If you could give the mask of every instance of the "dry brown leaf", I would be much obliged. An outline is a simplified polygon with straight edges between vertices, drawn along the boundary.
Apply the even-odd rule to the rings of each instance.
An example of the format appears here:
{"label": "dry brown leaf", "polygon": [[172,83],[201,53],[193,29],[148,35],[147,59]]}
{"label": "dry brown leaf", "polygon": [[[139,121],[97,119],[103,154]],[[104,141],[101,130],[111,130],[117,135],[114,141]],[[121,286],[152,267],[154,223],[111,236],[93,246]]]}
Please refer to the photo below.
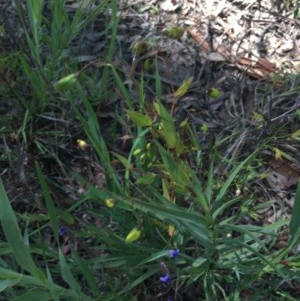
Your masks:
{"label": "dry brown leaf", "polygon": [[255,67],[259,67],[264,69],[265,71],[272,72],[276,72],[276,65],[267,60],[268,59],[263,58],[259,58],[256,63],[255,66]]}
{"label": "dry brown leaf", "polygon": [[178,1],[166,0],[159,4],[161,10],[163,10],[169,12],[175,11],[177,9],[182,5],[181,1]]}
{"label": "dry brown leaf", "polygon": [[266,160],[269,165],[271,169],[271,171],[267,178],[268,181],[270,185],[274,188],[286,189],[296,184],[300,178],[300,171],[299,171],[293,167],[292,162],[289,161],[285,159],[276,159],[273,157],[269,155],[265,155]]}
{"label": "dry brown leaf", "polygon": [[240,57],[242,58],[238,58],[235,62],[235,65],[240,69],[244,70],[248,75],[258,79],[264,79],[270,82],[271,82],[277,86],[282,86],[282,81],[278,79],[274,79],[273,76],[274,74],[277,70],[276,65],[272,63],[268,60],[264,58],[258,58],[257,60],[251,59],[244,57]]}
{"label": "dry brown leaf", "polygon": [[243,58],[238,58],[235,63],[237,64],[244,65],[251,65],[251,66],[253,65],[253,61],[252,60],[248,58],[242,57]]}
{"label": "dry brown leaf", "polygon": [[205,53],[208,53],[210,48],[209,45],[201,35],[197,33],[194,29],[188,28],[188,32],[195,41],[201,48]]}
{"label": "dry brown leaf", "polygon": [[290,178],[293,177],[300,178],[300,172],[294,168],[292,166],[292,162],[289,161],[285,159],[278,159],[272,158],[268,160],[269,165],[277,172],[285,176]]}
{"label": "dry brown leaf", "polygon": [[225,61],[226,61],[226,57],[225,59],[220,53],[216,52],[212,52],[208,54],[206,58],[208,59],[206,60],[218,62]]}
{"label": "dry brown leaf", "polygon": [[207,56],[206,58],[211,61],[225,61],[229,60],[229,53],[225,48],[221,46],[217,46],[212,49],[212,52],[209,53],[210,49],[209,45],[201,35],[197,33],[194,29],[190,28],[187,31],[192,37],[195,41],[200,47],[201,49]]}

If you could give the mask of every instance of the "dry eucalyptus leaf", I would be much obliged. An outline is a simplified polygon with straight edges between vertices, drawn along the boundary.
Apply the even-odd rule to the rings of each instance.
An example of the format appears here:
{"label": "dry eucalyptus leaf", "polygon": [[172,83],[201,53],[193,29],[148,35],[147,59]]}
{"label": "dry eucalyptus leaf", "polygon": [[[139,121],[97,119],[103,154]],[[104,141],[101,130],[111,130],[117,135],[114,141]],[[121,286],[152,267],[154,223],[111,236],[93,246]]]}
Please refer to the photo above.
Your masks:
{"label": "dry eucalyptus leaf", "polygon": [[174,11],[179,8],[182,4],[182,1],[176,0],[177,1],[173,0],[165,0],[167,1],[163,1],[160,5],[160,9],[165,10],[163,11],[167,11],[169,12]]}
{"label": "dry eucalyptus leaf", "polygon": [[217,52],[212,52],[208,54],[206,58],[208,59],[206,60],[218,62],[222,61],[226,61],[226,60],[222,55]]}
{"label": "dry eucalyptus leaf", "polygon": [[266,153],[262,154],[270,167],[270,171],[266,179],[271,187],[275,189],[286,189],[296,184],[300,178],[300,172],[293,166],[292,162],[289,161],[283,158],[279,158],[277,159],[271,155]]}

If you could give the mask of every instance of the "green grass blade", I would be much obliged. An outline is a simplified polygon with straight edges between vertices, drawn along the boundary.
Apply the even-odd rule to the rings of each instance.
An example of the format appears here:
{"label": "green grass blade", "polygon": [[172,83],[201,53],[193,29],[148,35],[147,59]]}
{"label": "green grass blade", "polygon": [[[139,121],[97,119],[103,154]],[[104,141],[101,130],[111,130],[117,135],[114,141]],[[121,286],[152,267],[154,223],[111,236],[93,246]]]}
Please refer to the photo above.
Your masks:
{"label": "green grass blade", "polygon": [[87,120],[81,113],[73,102],[70,102],[73,108],[76,113],[76,117],[80,120],[86,134],[91,142],[106,173],[106,177],[107,185],[111,187],[111,189],[119,192],[123,191],[120,183],[116,173],[111,163],[110,154],[106,144],[101,134],[100,130],[100,126],[96,115],[93,108],[81,89],[78,89],[79,94],[82,98],[85,107],[87,111]]}
{"label": "green grass blade", "polygon": [[41,35],[42,31],[41,23],[42,19],[42,17],[43,1],[37,0],[27,0],[27,4],[29,20],[30,21],[31,29],[37,52],[37,55],[39,52]]}
{"label": "green grass blade", "polygon": [[46,281],[43,273],[35,264],[30,254],[29,250],[24,241],[15,215],[5,191],[3,184],[0,178],[0,208],[1,206],[0,215],[0,219],[4,233],[15,258],[21,268],[25,270],[42,281]]}
{"label": "green grass blade", "polygon": [[[121,295],[131,290],[136,286],[142,283],[151,276],[159,272],[160,268],[158,267],[157,269],[153,269],[144,273],[139,277],[135,280],[133,281],[120,291],[118,294]],[[113,299],[108,299],[111,300]]]}
{"label": "green grass blade", "polygon": [[161,195],[153,193],[153,197],[162,202],[160,204],[154,203],[149,200],[147,200],[147,196],[140,191],[139,192],[145,201],[141,201],[138,199],[126,199],[116,195],[112,193],[111,197],[132,206],[133,208],[145,213],[149,213],[158,219],[168,224],[172,224],[178,229],[193,236],[198,242],[208,250],[213,247],[211,239],[211,232],[207,225],[207,220],[201,215],[195,212],[189,212],[184,208],[180,207],[165,199]]}
{"label": "green grass blade", "polygon": [[94,277],[92,272],[89,268],[85,261],[77,254],[75,250],[72,250],[72,255],[74,256],[74,260],[78,265],[81,271],[84,276],[89,287],[94,296],[99,296],[100,294],[99,287],[97,284],[95,277]]}
{"label": "green grass blade", "polygon": [[77,292],[73,290],[64,288],[59,286],[59,285],[54,284],[51,280],[47,283],[36,277],[29,276],[25,275],[0,267],[0,279],[20,279],[18,283],[19,286],[27,288],[34,287],[36,288],[39,287],[42,289],[49,289],[50,292],[52,292],[52,296],[60,296],[60,295],[66,298],[65,300],[75,300],[90,301],[92,300],[88,297],[82,294],[80,299]]}
{"label": "green grass blade", "polygon": [[[107,35],[106,40],[109,41],[106,45],[109,45],[106,49],[106,53],[105,62],[109,64],[110,63],[112,62],[114,54],[115,54],[117,47],[116,48],[117,35],[117,31],[119,22],[118,7],[118,2],[115,0],[112,1],[110,1],[111,23],[110,21],[108,25],[107,23],[106,29]],[[101,80],[103,83],[107,83],[109,80],[110,73],[111,71],[107,65],[105,66],[104,67],[103,74]],[[102,94],[103,98],[107,98],[106,99],[110,97],[109,86],[107,85],[103,85]]]}
{"label": "green grass blade", "polygon": [[180,155],[185,151],[185,147],[176,129],[175,124],[172,117],[162,104],[159,101],[154,103],[154,106],[158,114],[161,119],[162,130],[157,131],[157,135],[158,133],[165,141],[169,149],[174,149],[176,153],[176,155]]}
{"label": "green grass blade", "polygon": [[54,296],[49,292],[39,289],[31,289],[30,291],[26,293],[11,300],[12,301],[48,301],[53,300],[53,298]]}
{"label": "green grass blade", "polygon": [[[251,159],[253,158],[256,153],[253,153],[243,161],[235,168],[232,170],[227,179],[220,190],[216,198],[213,208],[213,212],[217,211],[221,206],[222,204],[223,199],[228,190],[230,186],[233,182],[238,174],[250,160]],[[216,214],[214,214],[214,218],[216,218]]]}
{"label": "green grass blade", "polygon": [[191,179],[189,173],[189,169],[187,165],[182,161],[176,162],[172,156],[172,154],[164,148],[157,142],[156,144],[157,146],[165,167],[166,171],[175,184],[181,187],[185,188],[189,187],[191,183]]}
{"label": "green grass blade", "polygon": [[133,101],[132,103],[131,97],[128,91],[123,83],[123,81],[119,75],[115,67],[111,66],[111,69],[116,81],[118,86],[120,89],[125,101],[127,105],[130,110],[134,110]]}
{"label": "green grass blade", "polygon": [[61,250],[59,248],[59,264],[61,271],[62,278],[63,278],[73,290],[79,293],[81,292],[80,287],[76,280],[75,279],[70,268],[67,263]]}
{"label": "green grass blade", "polygon": [[213,166],[214,162],[212,159],[211,161],[208,173],[207,182],[205,190],[205,194],[206,198],[210,204],[212,200],[213,190]]}
{"label": "green grass blade", "polygon": [[159,72],[158,63],[156,59],[156,64],[155,79],[156,95],[158,100],[160,100],[160,99],[162,95],[162,84]]}
{"label": "green grass blade", "polygon": [[[192,191],[195,195],[195,201],[197,201],[201,206],[205,212],[205,213],[209,214],[206,216],[210,217],[210,199],[208,199],[203,190],[202,184],[197,174],[192,170],[190,171],[191,177],[191,189]],[[210,224],[211,220],[209,223]]]}
{"label": "green grass blade", "polygon": [[37,173],[41,186],[47,209],[47,211],[50,221],[53,231],[53,233],[57,243],[59,244],[59,237],[58,232],[59,234],[59,228],[58,224],[56,211],[54,206],[46,180],[40,168],[38,163],[36,161],[36,169]]}
{"label": "green grass blade", "polygon": [[12,287],[19,283],[20,279],[21,281],[22,276],[20,275],[21,276],[11,279],[0,280],[0,292],[2,292],[7,289],[7,288]]}
{"label": "green grass blade", "polygon": [[35,277],[24,275],[20,273],[15,272],[11,270],[0,267],[0,279],[5,279],[10,280],[19,279],[19,280],[18,284],[21,286],[28,286],[26,287],[33,286],[43,286],[44,284],[43,282]]}
{"label": "green grass blade", "polygon": [[294,205],[293,207],[291,219],[289,227],[290,231],[290,234],[293,236],[299,235],[300,231],[300,191],[300,181],[298,181]]}

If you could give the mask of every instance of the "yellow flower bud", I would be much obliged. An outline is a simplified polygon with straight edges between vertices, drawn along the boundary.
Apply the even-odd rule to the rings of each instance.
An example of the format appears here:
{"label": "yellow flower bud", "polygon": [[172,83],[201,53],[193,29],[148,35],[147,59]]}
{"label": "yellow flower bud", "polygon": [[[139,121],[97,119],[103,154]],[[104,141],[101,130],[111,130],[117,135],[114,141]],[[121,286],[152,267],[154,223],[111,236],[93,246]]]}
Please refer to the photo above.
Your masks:
{"label": "yellow flower bud", "polygon": [[146,155],[144,154],[143,153],[140,157],[140,160],[141,164],[144,164],[146,159]]}
{"label": "yellow flower bud", "polygon": [[114,200],[111,198],[108,199],[107,200],[106,198],[105,203],[108,208],[112,208],[115,204],[115,200]]}
{"label": "yellow flower bud", "polygon": [[132,229],[127,236],[125,240],[126,240],[127,243],[132,242],[138,239],[139,239],[141,232],[141,230],[140,230],[136,227]]}
{"label": "yellow flower bud", "polygon": [[173,238],[174,237],[175,227],[174,225],[169,225],[168,228],[168,233],[170,238]]}
{"label": "yellow flower bud", "polygon": [[133,153],[134,157],[135,156],[139,155],[142,151],[140,148],[138,149],[136,149]]}
{"label": "yellow flower bud", "polygon": [[78,138],[76,142],[79,149],[80,148],[82,150],[84,150],[88,148],[88,144],[83,140],[79,139]]}

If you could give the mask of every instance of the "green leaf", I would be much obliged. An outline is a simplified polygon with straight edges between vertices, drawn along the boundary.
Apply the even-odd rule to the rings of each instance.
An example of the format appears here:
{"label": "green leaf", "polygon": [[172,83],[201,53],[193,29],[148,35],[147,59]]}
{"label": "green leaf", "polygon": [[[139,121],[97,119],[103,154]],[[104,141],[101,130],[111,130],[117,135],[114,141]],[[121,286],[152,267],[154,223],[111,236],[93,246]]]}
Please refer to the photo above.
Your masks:
{"label": "green leaf", "polygon": [[13,301],[48,301],[53,300],[53,296],[54,297],[51,292],[49,292],[39,289],[31,289],[31,290],[22,295],[19,296],[13,299],[10,300]]}
{"label": "green leaf", "polygon": [[207,220],[201,215],[195,212],[188,212],[187,208],[182,208],[173,203],[168,200],[164,199],[163,204],[156,204],[148,202],[141,202],[135,201],[134,206],[145,213],[150,212],[156,217],[160,220],[164,221],[175,226],[176,228],[189,236],[191,236],[208,250],[212,249],[213,245],[211,239],[211,234],[209,229],[207,226]]}
{"label": "green leaf", "polygon": [[150,116],[148,115],[133,111],[127,110],[126,109],[127,116],[136,124],[134,125],[141,126],[151,126],[152,124],[152,120]]}
{"label": "green leaf", "polygon": [[77,78],[79,74],[80,73],[72,73],[62,78],[54,83],[53,86],[55,90],[55,91],[59,91],[64,90],[72,86],[77,82]]}
{"label": "green leaf", "polygon": [[70,225],[74,224],[74,220],[75,222],[73,215],[68,212],[59,208],[55,208],[56,213],[58,217],[66,223]]}
{"label": "green leaf", "polygon": [[99,121],[93,108],[86,96],[81,89],[78,89],[78,92],[83,102],[87,116],[83,115],[79,109],[74,101],[71,101],[72,107],[75,112],[76,116],[80,121],[87,136],[92,145],[95,150],[100,161],[105,171],[106,176],[105,179],[107,185],[114,185],[114,189],[119,191],[123,191],[123,187],[122,187],[117,174],[114,168],[111,163],[110,153],[104,140],[101,134]]}
{"label": "green leaf", "polygon": [[298,181],[298,183],[296,193],[295,200],[292,212],[291,220],[289,225],[290,233],[292,236],[299,235],[300,231],[300,191],[300,181]]}
{"label": "green leaf", "polygon": [[159,72],[158,62],[156,58],[155,65],[156,65],[155,80],[155,90],[157,99],[160,100],[160,99],[162,95],[162,85],[161,78]]}
{"label": "green leaf", "polygon": [[85,278],[86,281],[90,289],[94,295],[95,296],[99,296],[100,293],[99,289],[100,290],[99,286],[96,281],[96,278],[91,270],[90,271],[89,265],[85,260],[78,255],[76,251],[72,249],[72,254],[74,258],[76,263],[80,269]]}
{"label": "green leaf", "polygon": [[179,39],[183,36],[184,32],[184,28],[177,26],[170,26],[166,28],[163,32],[167,37],[174,39]]}
{"label": "green leaf", "polygon": [[122,164],[126,169],[127,170],[131,170],[132,168],[132,166],[129,160],[123,156],[117,153],[113,152],[112,153]]}
{"label": "green leaf", "polygon": [[[135,280],[130,282],[124,287],[122,289],[118,294],[121,295],[127,292],[132,292],[134,288],[135,287],[140,284],[143,283],[145,283],[145,280],[156,274],[158,274],[160,267],[156,268],[153,268],[145,272]],[[114,298],[112,298],[108,300],[117,300]]]}
{"label": "green leaf", "polygon": [[[191,177],[191,181],[190,179],[191,185],[192,185],[190,189],[192,190],[195,195],[195,201],[201,205],[205,213],[207,214],[208,222],[211,223],[211,220],[210,215],[211,217],[210,203],[211,199],[208,198],[209,196],[206,192],[204,193],[201,181],[200,181],[199,177],[195,171],[193,170],[190,171]],[[209,178],[208,181],[207,185],[209,185]]]}
{"label": "green leaf", "polygon": [[25,244],[23,239],[21,233],[16,217],[12,208],[9,200],[7,196],[1,178],[0,181],[0,219],[5,236],[14,256],[20,267],[44,282],[45,278],[43,273],[35,264],[31,256],[28,248]]}
{"label": "green leaf", "polygon": [[125,85],[124,84],[122,79],[115,68],[112,66],[111,65],[111,69],[114,76],[116,80],[118,87],[119,87],[122,94],[127,105],[130,109],[133,109],[133,103],[131,99],[131,97]]}
{"label": "green leaf", "polygon": [[178,155],[182,154],[185,150],[185,147],[179,135],[176,130],[174,122],[172,117],[160,102],[156,102],[155,101],[154,106],[158,114],[161,118],[161,128],[156,132],[154,133],[158,133],[165,141],[169,149],[175,149],[175,150]]}
{"label": "green leaf", "polygon": [[210,166],[208,172],[207,182],[206,185],[205,192],[205,196],[209,203],[212,201],[213,189],[213,177],[214,173],[213,166],[214,161],[212,160],[211,159]]}
{"label": "green leaf", "polygon": [[177,162],[172,158],[171,154],[167,151],[160,145],[157,143],[158,148],[164,164],[163,166],[170,177],[178,186],[186,188],[190,186],[191,182],[191,178],[188,172],[188,168],[183,161]]}
{"label": "green leaf", "polygon": [[209,97],[214,99],[219,98],[221,94],[219,90],[215,88],[210,88],[208,91],[208,95]]}
{"label": "green leaf", "polygon": [[20,276],[15,278],[11,279],[0,280],[0,292],[2,292],[6,289],[10,287],[12,287],[19,283],[22,277],[21,274]]}
{"label": "green leaf", "polygon": [[142,177],[137,179],[137,184],[144,185],[150,185],[155,179],[156,178],[156,174],[152,173],[147,173],[146,175]]}
{"label": "green leaf", "polygon": [[207,258],[199,257],[192,263],[192,267],[199,267],[208,261],[208,260]]}
{"label": "green leaf", "polygon": [[70,268],[67,263],[62,252],[60,248],[59,249],[59,264],[61,272],[61,275],[63,279],[72,289],[78,293],[80,293],[80,287],[73,275]]}
{"label": "green leaf", "polygon": [[232,170],[227,179],[220,190],[216,197],[215,202],[213,206],[213,218],[215,219],[225,208],[227,204],[226,203],[222,203],[223,198],[227,192],[230,186],[231,185],[238,174],[244,167],[247,162],[256,155],[256,152],[255,152],[249,156],[243,161],[235,168]]}
{"label": "green leaf", "polygon": [[37,173],[41,186],[47,209],[47,210],[53,231],[53,233],[57,243],[59,244],[59,236],[58,238],[59,228],[57,218],[56,210],[54,206],[48,185],[44,176],[40,168],[38,163],[36,162],[35,164]]}
{"label": "green leaf", "polygon": [[[55,300],[59,296],[63,296],[63,299],[69,300],[73,300],[92,301],[91,299],[83,294],[81,294],[82,298],[78,298],[78,293],[70,289],[63,287],[58,286],[60,285],[55,285],[52,280],[48,268],[47,270],[48,282],[47,280],[19,273],[6,269],[5,269],[0,266],[0,278],[9,279],[13,279],[20,278],[20,281],[18,283],[18,287],[24,287],[28,291],[30,287],[33,288],[40,288],[40,291],[47,290],[51,293],[52,298],[49,300]],[[23,301],[28,300],[35,300],[33,299],[19,299]],[[46,295],[49,293],[45,294]]]}
{"label": "green leaf", "polygon": [[183,81],[183,82],[179,88],[175,91],[174,96],[174,97],[179,98],[185,95],[189,89],[193,81],[193,77],[192,77],[188,79]]}

